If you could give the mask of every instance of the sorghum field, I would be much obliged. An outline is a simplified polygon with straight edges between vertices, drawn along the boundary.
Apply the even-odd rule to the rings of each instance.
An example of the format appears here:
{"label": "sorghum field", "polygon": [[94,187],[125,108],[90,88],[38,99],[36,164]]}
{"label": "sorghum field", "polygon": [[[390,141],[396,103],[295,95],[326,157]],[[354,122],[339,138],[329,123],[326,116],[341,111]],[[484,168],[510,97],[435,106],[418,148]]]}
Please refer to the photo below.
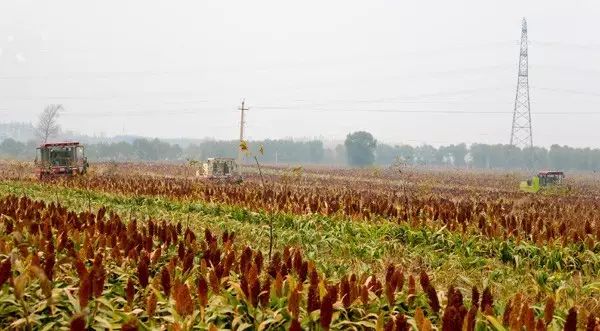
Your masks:
{"label": "sorghum field", "polygon": [[210,183],[191,176],[195,171],[187,165],[126,164],[94,164],[87,175],[71,179],[37,180],[29,163],[0,163],[0,325],[1,329],[196,330],[342,330],[600,330],[600,248],[600,176],[593,174],[566,174],[571,191],[562,195],[532,195],[518,192],[518,184],[525,174],[486,171],[403,169],[263,168],[264,179],[251,167],[243,184]]}

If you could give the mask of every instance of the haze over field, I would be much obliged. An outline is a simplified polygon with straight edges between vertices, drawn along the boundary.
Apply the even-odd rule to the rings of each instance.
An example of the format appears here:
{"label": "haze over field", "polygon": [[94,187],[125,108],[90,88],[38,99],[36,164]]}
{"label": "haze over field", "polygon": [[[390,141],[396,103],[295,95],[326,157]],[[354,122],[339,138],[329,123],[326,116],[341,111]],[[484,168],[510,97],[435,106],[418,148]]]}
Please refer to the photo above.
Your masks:
{"label": "haze over field", "polygon": [[244,96],[250,107],[247,129],[248,138],[317,137],[342,140],[349,131],[367,130],[382,141],[416,144],[485,143],[508,143],[515,92],[521,18],[528,18],[530,45],[530,75],[534,144],[546,146],[556,143],[577,146],[600,147],[598,130],[600,95],[600,35],[600,4],[596,1],[576,1],[566,6],[560,1],[422,1],[416,2],[380,1],[183,1],[179,2],[137,1],[4,1],[0,2],[0,122],[35,121],[37,114],[49,103],[62,103],[66,109],[60,121],[64,129],[88,133],[113,135],[127,133],[148,136],[235,139],[238,133],[239,103]]}
{"label": "haze over field", "polygon": [[490,0],[303,0],[103,0],[0,0],[0,330],[314,330],[533,330],[600,330],[600,207],[600,1]]}

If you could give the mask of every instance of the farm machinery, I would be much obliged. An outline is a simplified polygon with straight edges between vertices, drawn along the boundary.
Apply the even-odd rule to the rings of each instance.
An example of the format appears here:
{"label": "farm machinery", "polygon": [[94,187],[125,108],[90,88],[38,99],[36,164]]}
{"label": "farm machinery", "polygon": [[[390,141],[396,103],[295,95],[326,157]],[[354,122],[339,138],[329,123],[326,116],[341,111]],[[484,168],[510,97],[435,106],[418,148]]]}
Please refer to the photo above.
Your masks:
{"label": "farm machinery", "polygon": [[213,181],[224,182],[233,182],[238,183],[242,181],[241,171],[234,158],[228,158],[220,157],[218,158],[208,158],[207,161],[202,164],[202,168],[196,172],[196,176]]}
{"label": "farm machinery", "polygon": [[552,193],[564,193],[568,191],[568,187],[563,184],[563,180],[565,176],[562,171],[541,171],[535,176],[528,180],[520,182],[520,190],[524,192],[533,193],[543,192]]}
{"label": "farm machinery", "polygon": [[76,142],[59,142],[55,143],[44,143],[37,148],[35,162],[36,172],[40,180],[47,177],[68,176],[72,176],[84,174],[89,166],[85,153],[84,146]]}

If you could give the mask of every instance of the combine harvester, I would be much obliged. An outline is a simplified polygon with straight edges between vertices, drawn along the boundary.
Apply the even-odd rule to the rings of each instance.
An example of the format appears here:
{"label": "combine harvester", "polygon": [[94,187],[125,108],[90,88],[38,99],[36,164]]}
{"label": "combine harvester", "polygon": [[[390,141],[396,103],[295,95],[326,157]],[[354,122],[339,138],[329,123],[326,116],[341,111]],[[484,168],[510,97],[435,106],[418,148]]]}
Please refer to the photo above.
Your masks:
{"label": "combine harvester", "polygon": [[196,172],[196,176],[205,179],[217,182],[239,183],[243,181],[240,169],[234,158],[228,158],[220,157],[218,158],[208,158],[207,161],[202,164],[202,169]]}
{"label": "combine harvester", "polygon": [[44,143],[37,148],[35,161],[36,171],[39,179],[63,176],[73,176],[85,174],[89,165],[85,156],[84,146],[76,142],[60,142],[58,143]]}
{"label": "combine harvester", "polygon": [[536,193],[540,192],[545,193],[567,193],[570,188],[563,184],[563,180],[565,176],[562,171],[541,171],[535,176],[528,180],[520,182],[520,190],[524,192],[532,193]]}

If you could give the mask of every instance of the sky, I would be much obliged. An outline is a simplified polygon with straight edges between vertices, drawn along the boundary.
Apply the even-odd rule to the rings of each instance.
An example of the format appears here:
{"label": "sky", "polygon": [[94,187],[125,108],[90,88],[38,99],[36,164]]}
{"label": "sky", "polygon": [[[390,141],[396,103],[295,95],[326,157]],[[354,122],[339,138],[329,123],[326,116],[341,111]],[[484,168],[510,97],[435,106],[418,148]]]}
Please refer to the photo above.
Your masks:
{"label": "sky", "polygon": [[50,103],[64,105],[60,120],[62,128],[92,135],[131,134],[163,138],[197,138],[238,139],[241,101],[245,99],[248,106],[246,132],[247,139],[282,138],[315,138],[342,141],[350,131],[368,130],[380,141],[411,144],[509,143],[516,88],[521,20],[526,16],[529,30],[529,75],[534,145],[547,146],[554,144],[600,147],[600,2],[591,0],[565,1],[482,0],[398,1],[387,0],[219,1],[165,1],[1,0],[0,5],[0,122],[21,121],[35,123],[39,113]]}

